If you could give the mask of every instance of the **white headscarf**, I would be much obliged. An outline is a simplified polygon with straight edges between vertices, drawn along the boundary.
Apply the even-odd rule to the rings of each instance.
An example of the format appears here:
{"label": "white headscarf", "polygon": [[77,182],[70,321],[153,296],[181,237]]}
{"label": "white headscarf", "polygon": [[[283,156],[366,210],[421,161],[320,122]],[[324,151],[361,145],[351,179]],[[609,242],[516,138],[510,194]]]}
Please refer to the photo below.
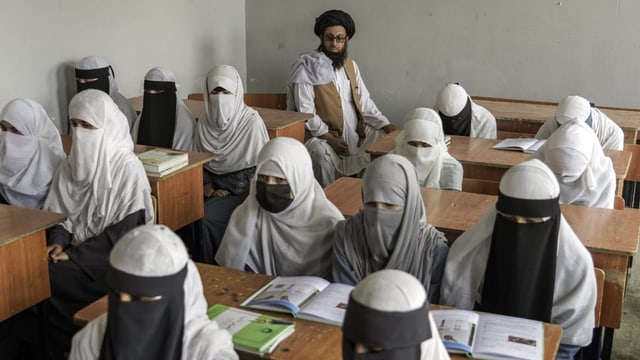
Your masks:
{"label": "white headscarf", "polygon": [[579,96],[567,96],[557,105],[555,119],[561,125],[571,120],[586,121],[591,114],[591,105],[587,100]]}
{"label": "white headscarf", "polygon": [[22,135],[15,134],[8,132],[0,132],[0,192],[7,202],[12,205],[33,208],[41,208],[48,191],[54,174],[59,164],[66,156],[62,147],[60,135],[58,131],[42,106],[33,100],[25,99],[14,99],[5,106],[0,114],[0,121],[7,121],[17,129]]}
{"label": "white headscarf", "polygon": [[[137,276],[154,278],[175,274],[187,266],[187,273],[184,282],[184,325],[182,339],[182,359],[237,359],[238,355],[234,352],[230,334],[225,330],[219,328],[216,322],[209,320],[206,314],[207,303],[203,293],[202,282],[195,264],[190,260],[182,240],[169,229],[162,225],[144,225],[131,230],[115,245],[110,254],[110,265],[123,272]],[[107,325],[108,314],[104,314],[91,322],[73,337],[70,359],[95,359],[99,358]]]}
{"label": "white headscarf", "polygon": [[[189,151],[192,147],[194,129],[196,123],[191,112],[184,102],[176,90],[176,104],[175,127],[173,138],[173,144],[172,148]],[[176,82],[174,73],[169,69],[162,67],[155,67],[147,72],[144,79],[149,81],[172,82]],[[135,141],[138,137],[138,132],[142,111],[138,116],[132,128],[132,137]]]}
{"label": "white headscarf", "polygon": [[582,205],[593,207],[613,208],[616,186],[616,176],[611,159],[605,156],[601,146],[595,134],[583,120],[574,119],[559,127],[533,157],[540,159],[553,171],[560,185],[560,203]]}
{"label": "white headscarf", "polygon": [[[368,308],[383,312],[405,313],[414,311],[423,307],[427,300],[427,296],[424,288],[419,280],[410,274],[400,270],[384,269],[371,274],[361,281],[354,289],[351,294],[352,299]],[[440,338],[437,325],[429,313],[428,320],[431,332],[431,337],[421,343],[421,360],[428,360],[449,359],[449,355]],[[375,329],[366,329],[370,331],[378,331]]]}
{"label": "white headscarf", "polygon": [[99,90],[88,89],[74,96],[69,104],[69,118],[83,120],[97,128],[93,130],[78,127],[73,130],[73,140],[69,157],[61,164],[44,205],[45,210],[64,213],[69,218],[61,225],[73,235],[72,245],[76,245],[102,232],[105,228],[122,220],[127,216],[139,210],[145,209],[147,224],[153,221],[153,207],[150,194],[150,186],[143,167],[133,151],[133,146],[126,118],[107,94]]}
{"label": "white headscarf", "polygon": [[[594,322],[594,310],[597,292],[592,257],[561,214],[558,235],[558,246],[553,301],[551,313],[551,322],[562,325],[563,329],[561,343],[582,346],[590,344]],[[442,283],[442,290],[440,300],[442,304],[464,309],[473,309],[475,302],[481,302],[483,281],[489,255],[496,216],[496,210],[494,206],[477,223],[454,241],[449,251]],[[538,159],[530,159],[511,168],[504,174],[499,186],[501,194],[520,199],[552,199],[558,196],[560,191],[558,183],[550,169]]]}
{"label": "white headscarf", "polygon": [[[269,139],[265,124],[258,113],[244,103],[244,93],[242,81],[236,69],[228,65],[216,65],[208,72],[205,84],[205,98],[206,115],[197,122],[194,138],[194,149],[203,152],[209,152],[214,155],[214,159],[204,165],[207,169],[216,174],[224,174],[234,172],[255,166],[258,152]],[[232,94],[210,94],[217,86],[228,90]]]}
{"label": "white headscarf", "polygon": [[[391,152],[404,156],[415,166],[420,186],[434,188],[440,188],[440,178],[444,156],[447,152],[441,126],[438,126],[434,120],[440,121],[438,114],[434,111],[430,109],[425,109],[421,113],[414,112],[413,115],[422,117],[409,118],[405,121],[403,129],[395,140],[397,147]],[[415,141],[427,143],[432,146],[420,148],[407,143],[411,141]]]}
{"label": "white headscarf", "polygon": [[294,197],[293,202],[284,210],[278,213],[272,213],[265,210],[260,206],[256,198],[256,179],[252,182],[248,198],[233,212],[215,260],[223,266],[244,270],[245,264],[257,272],[272,275],[311,275],[326,276],[330,273],[332,240],[335,224],[344,218],[340,212],[326,197],[322,188],[314,178],[310,156],[302,143],[291,138],[279,137],[271,140],[263,147],[258,157],[257,174],[263,174],[263,165],[268,164],[271,175],[275,164],[288,182]]}
{"label": "white headscarf", "polygon": [[444,86],[438,93],[435,108],[446,116],[454,116],[460,113],[466,105],[469,99],[467,91],[461,86],[455,83],[451,83]]}

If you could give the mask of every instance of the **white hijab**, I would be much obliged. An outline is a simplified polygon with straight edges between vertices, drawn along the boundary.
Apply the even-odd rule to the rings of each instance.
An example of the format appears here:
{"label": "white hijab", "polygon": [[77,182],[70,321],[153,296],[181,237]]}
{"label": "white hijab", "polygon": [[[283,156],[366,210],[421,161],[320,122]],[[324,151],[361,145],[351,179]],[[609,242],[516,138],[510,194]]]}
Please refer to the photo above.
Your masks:
{"label": "white hijab", "polygon": [[91,130],[78,127],[73,130],[71,151],[67,159],[61,164],[52,184],[43,209],[66,214],[68,219],[61,225],[73,235],[72,245],[77,245],[92,237],[101,233],[105,228],[122,220],[127,216],[141,209],[145,210],[147,224],[153,221],[153,207],[150,194],[151,189],[143,167],[133,151],[133,146],[126,118],[107,94],[96,89],[89,89],[74,95],[69,106],[69,118],[84,120],[98,129]]}
{"label": "white hijab", "polygon": [[616,186],[616,175],[610,158],[605,156],[599,141],[595,134],[584,121],[572,120],[563,124],[552,134],[546,142],[533,156],[544,162],[554,173],[560,185],[560,203],[572,204],[596,207],[613,208]]}
{"label": "white hijab", "polygon": [[[184,322],[182,346],[182,359],[237,359],[238,355],[234,352],[230,334],[225,330],[219,328],[217,323],[208,319],[206,314],[207,306],[199,273],[193,261],[189,260],[187,251],[181,239],[169,229],[162,225],[144,225],[129,231],[112,249],[110,257],[111,265],[121,271],[139,276],[158,277],[175,274],[187,266],[187,273],[184,283]],[[105,313],[88,324],[73,337],[70,359],[99,359],[107,324],[108,314]]]}
{"label": "white hijab", "polygon": [[[196,123],[191,112],[184,102],[176,90],[176,106],[175,129],[173,139],[173,144],[172,148],[187,151],[191,150],[192,146],[194,129]],[[167,82],[176,82],[174,73],[169,69],[162,67],[154,67],[146,73],[144,80]],[[137,117],[132,128],[132,138],[136,141],[138,137],[138,130],[142,112]]]}
{"label": "white hijab", "polygon": [[[276,176],[273,172],[274,167],[279,169],[282,178],[286,178],[294,196],[293,202],[282,212],[272,213],[265,210],[260,206],[256,198],[256,177],[251,185],[249,197],[233,212],[215,260],[223,266],[244,270],[246,263],[253,271],[270,275],[309,275],[328,276],[330,272],[332,241],[335,224],[344,218],[337,208],[327,199],[323,190],[314,177],[310,157],[303,144],[291,138],[280,137],[271,140],[263,148],[258,157],[257,174]],[[265,163],[272,170],[267,173],[262,169]]]}
{"label": "white hijab", "polygon": [[59,132],[42,106],[33,100],[25,99],[14,99],[5,106],[0,114],[0,119],[8,122],[16,128],[22,135],[15,134],[8,132],[0,132],[0,192],[7,202],[12,205],[40,209],[43,204],[54,174],[59,164],[66,156],[63,149]]}
{"label": "white hijab", "polygon": [[[413,117],[407,117],[405,121],[403,129],[395,140],[396,146],[392,152],[406,157],[415,167],[419,183],[421,187],[440,188],[440,178],[444,156],[447,152],[443,134],[441,126],[436,125],[434,119],[439,121],[439,115],[433,110],[427,108],[420,112],[412,112]],[[431,147],[419,148],[409,144],[410,141],[417,141],[429,144]]]}
{"label": "white hijab", "polygon": [[[400,270],[390,269],[384,269],[369,275],[358,284],[351,293],[352,298],[361,304],[374,310],[398,313],[414,311],[422,307],[427,300],[427,295],[424,288],[419,280],[410,274]],[[421,360],[437,360],[450,358],[440,338],[437,325],[429,313],[429,323],[432,337],[421,343]]]}
{"label": "white hijab", "polygon": [[[551,319],[552,323],[560,324],[563,328],[561,343],[582,346],[589,344],[591,340],[597,291],[591,255],[582,244],[563,216],[561,216],[558,238],[558,246],[554,292]],[[449,251],[442,283],[440,300],[442,304],[463,309],[473,309],[475,302],[481,302],[482,286],[491,244],[492,235],[497,211],[494,206],[477,223],[454,241]],[[549,168],[538,159],[530,159],[511,168],[504,174],[500,184],[500,191],[507,196],[523,199],[551,199],[557,197],[560,191],[557,181]]]}
{"label": "white hijab", "polygon": [[335,76],[332,60],[321,51],[313,50],[301,54],[290,67],[289,70],[287,85],[287,109],[291,111],[298,111],[295,104],[293,92],[295,83],[296,84],[320,85],[329,83],[333,81]]}
{"label": "white hijab", "polygon": [[[216,174],[224,174],[234,172],[255,166],[258,152],[269,139],[267,131],[263,121],[258,113],[244,103],[244,93],[242,81],[236,69],[228,65],[216,65],[208,72],[205,84],[205,98],[206,115],[197,122],[194,138],[194,150],[204,152],[208,152],[214,154],[214,159],[204,165],[207,169]],[[231,92],[231,94],[210,94],[217,87],[221,87]]]}

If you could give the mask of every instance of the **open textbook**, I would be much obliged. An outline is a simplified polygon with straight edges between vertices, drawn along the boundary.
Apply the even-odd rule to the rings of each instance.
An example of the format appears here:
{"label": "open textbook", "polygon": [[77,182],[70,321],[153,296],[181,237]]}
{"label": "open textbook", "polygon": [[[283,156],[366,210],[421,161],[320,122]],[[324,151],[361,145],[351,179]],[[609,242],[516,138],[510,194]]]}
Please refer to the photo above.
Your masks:
{"label": "open textbook", "polygon": [[277,345],[294,332],[294,323],[291,321],[231,307],[219,304],[215,304],[207,310],[208,317],[215,320],[221,328],[227,330],[232,336],[232,341],[236,349],[246,352],[262,356],[273,351]]}
{"label": "open textbook", "polygon": [[280,312],[290,313],[295,317],[339,326],[343,323],[350,292],[354,286],[336,283],[331,283],[319,277],[311,276],[290,276],[288,277],[277,277],[244,301],[241,306]]}
{"label": "open textbook", "polygon": [[544,322],[514,317],[463,310],[432,310],[431,313],[437,325],[440,336],[445,346],[450,353],[459,353],[476,358],[526,359],[543,359],[544,347]]}
{"label": "open textbook", "polygon": [[509,138],[501,141],[493,146],[492,147],[493,149],[522,151],[528,153],[534,153],[545,143],[546,139],[526,138]]}

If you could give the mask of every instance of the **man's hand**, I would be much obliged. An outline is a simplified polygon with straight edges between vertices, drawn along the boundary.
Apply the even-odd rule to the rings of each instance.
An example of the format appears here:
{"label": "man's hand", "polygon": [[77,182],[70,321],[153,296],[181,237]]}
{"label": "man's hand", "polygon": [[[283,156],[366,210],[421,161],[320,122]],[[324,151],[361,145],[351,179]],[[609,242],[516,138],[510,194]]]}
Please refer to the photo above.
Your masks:
{"label": "man's hand", "polygon": [[342,156],[347,156],[349,155],[349,151],[348,144],[334,135],[330,133],[327,133],[320,138],[322,138],[326,140],[336,153],[337,155]]}
{"label": "man's hand", "polygon": [[69,256],[64,252],[61,246],[57,244],[55,244],[47,246],[47,250],[49,261],[52,262],[56,263],[59,261],[67,261],[69,260]]}
{"label": "man's hand", "polygon": [[389,124],[385,126],[381,129],[387,134],[389,134],[389,133],[394,131],[398,129],[392,124]]}

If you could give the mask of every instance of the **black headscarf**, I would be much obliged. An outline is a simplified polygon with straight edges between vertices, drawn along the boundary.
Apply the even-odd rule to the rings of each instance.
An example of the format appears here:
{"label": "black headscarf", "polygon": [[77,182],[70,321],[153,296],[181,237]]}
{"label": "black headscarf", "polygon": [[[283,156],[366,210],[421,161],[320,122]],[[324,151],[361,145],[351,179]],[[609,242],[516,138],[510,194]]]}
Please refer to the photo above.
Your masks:
{"label": "black headscarf", "polygon": [[315,19],[314,32],[317,36],[322,37],[326,28],[332,26],[341,25],[346,29],[346,33],[349,38],[353,38],[355,31],[355,24],[351,16],[347,13],[343,11],[333,9],[335,10],[329,10],[325,12]]}
{"label": "black headscarf", "polygon": [[176,89],[175,82],[145,80],[144,85],[144,90],[164,90],[163,92],[152,94],[145,91],[143,98],[143,107],[138,129],[138,136],[136,142],[139,144],[169,148],[173,148],[173,139],[176,126]]}
{"label": "black headscarf", "polygon": [[467,102],[465,106],[459,114],[452,116],[447,116],[439,111],[439,114],[441,118],[444,133],[448,135],[456,135],[469,136],[471,127],[472,111],[471,99],[467,97]]}
{"label": "black headscarf", "polygon": [[[382,311],[363,305],[350,296],[349,302],[342,329],[343,333],[343,359],[365,359],[369,360],[382,359],[391,360],[395,359],[404,360],[414,359],[419,360],[421,356],[421,343],[432,337],[429,320],[429,304],[425,301],[424,305],[416,310],[404,312]],[[354,354],[354,347],[356,343],[360,343],[384,349],[384,351],[358,355]]]}
{"label": "black headscarf", "polygon": [[556,265],[558,246],[558,234],[561,216],[558,198],[540,200],[520,199],[510,197],[500,193],[496,207],[499,212],[527,217],[551,217],[545,222],[521,224],[506,219],[498,213],[496,217],[488,261],[484,277],[481,310],[490,312],[548,322],[550,321],[554,293]]}
{"label": "black headscarf", "polygon": [[[107,281],[110,288],[108,296],[108,320],[101,351],[100,359],[181,359],[184,322],[184,283],[187,272],[187,265],[176,274],[157,277],[143,277],[130,274],[111,267]],[[160,300],[152,301],[140,301],[122,302],[114,289],[127,292],[133,295],[150,297],[161,296]]]}
{"label": "black headscarf", "polygon": [[93,69],[86,70],[80,69],[75,68],[75,73],[76,79],[96,79],[98,80],[87,82],[81,83],[80,81],[76,80],[77,91],[78,93],[84,90],[89,89],[95,89],[100,90],[108,94],[110,89],[109,77],[110,71],[112,72],[111,66],[106,66],[108,67]]}

